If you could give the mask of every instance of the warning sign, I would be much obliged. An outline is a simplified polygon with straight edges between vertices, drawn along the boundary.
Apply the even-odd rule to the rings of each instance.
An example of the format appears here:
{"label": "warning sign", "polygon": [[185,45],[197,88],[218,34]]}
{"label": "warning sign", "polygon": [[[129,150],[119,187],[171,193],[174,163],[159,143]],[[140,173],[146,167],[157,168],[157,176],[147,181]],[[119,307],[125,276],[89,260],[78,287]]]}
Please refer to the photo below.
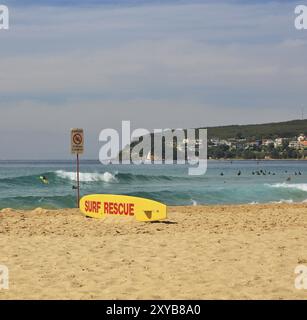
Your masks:
{"label": "warning sign", "polygon": [[74,154],[83,154],[84,150],[84,136],[83,129],[74,128],[76,129],[71,129],[71,153]]}

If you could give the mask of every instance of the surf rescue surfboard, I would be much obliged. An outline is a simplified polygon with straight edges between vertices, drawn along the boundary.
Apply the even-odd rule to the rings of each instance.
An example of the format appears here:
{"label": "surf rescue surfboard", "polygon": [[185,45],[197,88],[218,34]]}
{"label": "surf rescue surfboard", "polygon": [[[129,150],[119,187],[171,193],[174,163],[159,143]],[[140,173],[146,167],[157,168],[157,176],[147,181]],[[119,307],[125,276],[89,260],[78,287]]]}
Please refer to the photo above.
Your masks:
{"label": "surf rescue surfboard", "polygon": [[100,194],[94,194],[92,195],[87,195],[81,198],[80,203],[80,211],[86,216],[98,219],[102,219],[108,216],[112,216],[125,217],[134,216],[136,220],[145,222],[148,221],[157,221],[166,219],[167,215],[167,206],[159,202],[144,198],[120,195]]}

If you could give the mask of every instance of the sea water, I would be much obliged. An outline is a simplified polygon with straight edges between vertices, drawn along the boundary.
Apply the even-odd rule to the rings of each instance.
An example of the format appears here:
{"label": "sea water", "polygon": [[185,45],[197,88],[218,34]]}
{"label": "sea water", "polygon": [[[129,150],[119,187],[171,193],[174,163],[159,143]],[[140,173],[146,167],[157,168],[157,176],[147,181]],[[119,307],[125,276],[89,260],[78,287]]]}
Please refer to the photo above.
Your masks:
{"label": "sea water", "polygon": [[[188,176],[188,166],[180,165],[103,165],[96,161],[81,161],[80,170],[80,181],[81,195],[96,193],[119,194],[143,197],[159,201],[169,205],[232,204],[281,203],[303,202],[307,201],[307,162],[303,161],[208,161],[208,169],[206,174],[201,176]],[[14,208],[32,209],[37,207],[50,208],[64,208],[75,207],[76,203],[76,182],[75,163],[71,161],[0,161],[0,209],[9,207]],[[39,178],[43,175],[47,177],[49,184],[44,184]]]}

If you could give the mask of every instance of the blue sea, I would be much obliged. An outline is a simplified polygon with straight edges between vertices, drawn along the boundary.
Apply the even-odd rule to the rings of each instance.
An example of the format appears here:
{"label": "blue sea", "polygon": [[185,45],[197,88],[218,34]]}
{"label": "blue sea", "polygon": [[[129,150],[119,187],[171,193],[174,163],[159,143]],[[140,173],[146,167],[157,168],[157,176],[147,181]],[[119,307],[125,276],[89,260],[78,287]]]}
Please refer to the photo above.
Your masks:
{"label": "blue sea", "polygon": [[[208,169],[206,174],[202,176],[188,176],[188,166],[182,165],[154,165],[150,164],[138,165],[103,165],[95,161],[81,161],[80,170],[80,179],[81,195],[96,193],[131,195],[157,200],[168,205],[233,204],[282,203],[307,202],[307,162],[303,161],[208,161]],[[46,208],[68,208],[76,206],[76,192],[73,188],[76,184],[75,162],[71,161],[0,161],[0,208],[16,208],[30,209],[39,207]],[[48,179],[50,184],[43,184],[40,178],[44,174]]]}

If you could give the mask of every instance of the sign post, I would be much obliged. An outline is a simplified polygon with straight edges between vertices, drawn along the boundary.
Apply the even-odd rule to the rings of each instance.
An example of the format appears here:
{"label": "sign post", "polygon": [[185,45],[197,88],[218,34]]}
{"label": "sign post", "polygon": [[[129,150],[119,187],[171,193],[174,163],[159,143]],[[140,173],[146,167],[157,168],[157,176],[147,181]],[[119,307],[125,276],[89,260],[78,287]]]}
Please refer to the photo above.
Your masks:
{"label": "sign post", "polygon": [[79,209],[80,195],[80,189],[79,170],[79,155],[84,153],[84,134],[83,129],[75,128],[71,130],[71,152],[72,154],[76,154],[77,160],[76,158],[77,165],[77,169],[76,167],[77,173],[77,206]]}

